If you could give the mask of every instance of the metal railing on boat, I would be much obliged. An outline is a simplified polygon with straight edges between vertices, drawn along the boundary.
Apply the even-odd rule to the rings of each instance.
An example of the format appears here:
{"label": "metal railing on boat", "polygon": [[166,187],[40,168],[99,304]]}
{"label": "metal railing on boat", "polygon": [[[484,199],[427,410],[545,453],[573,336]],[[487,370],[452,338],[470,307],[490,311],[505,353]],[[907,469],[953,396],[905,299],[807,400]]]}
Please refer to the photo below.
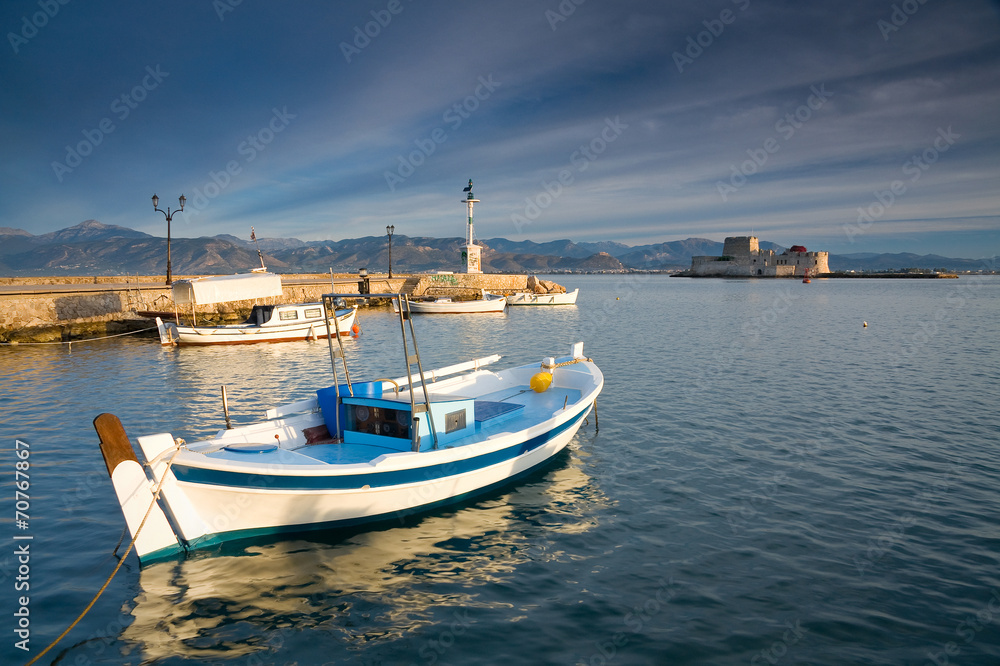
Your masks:
{"label": "metal railing on boat", "polygon": [[[438,440],[434,425],[426,379],[420,358],[408,300],[402,293],[388,292],[390,293],[333,293],[323,294],[322,299],[327,330],[327,336],[334,378],[335,394],[338,405],[342,402],[337,364],[337,358],[341,359],[344,370],[346,385],[351,397],[355,396],[347,365],[343,342],[337,320],[333,317],[333,330],[330,324],[331,318],[329,313],[336,313],[336,301],[344,299],[364,299],[377,298],[396,299],[401,330],[411,412],[411,450],[415,452],[420,449],[419,420],[418,414],[426,414],[433,443],[433,448],[437,448]],[[417,403],[413,377],[413,368],[415,364],[424,399],[422,404]],[[336,428],[338,435],[342,430],[340,419],[340,408],[335,411]],[[338,344],[336,348],[333,343],[334,334]],[[409,329],[409,343],[407,339],[407,322]],[[409,352],[412,344],[413,354]]]}

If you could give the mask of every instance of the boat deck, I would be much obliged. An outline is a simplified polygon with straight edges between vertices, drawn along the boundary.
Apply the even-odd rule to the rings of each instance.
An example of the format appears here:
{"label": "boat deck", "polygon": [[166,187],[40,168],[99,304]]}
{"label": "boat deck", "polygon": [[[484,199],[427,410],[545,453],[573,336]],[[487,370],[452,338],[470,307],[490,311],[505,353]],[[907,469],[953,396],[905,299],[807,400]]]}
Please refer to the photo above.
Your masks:
{"label": "boat deck", "polygon": [[[475,434],[445,444],[440,448],[454,448],[482,442],[508,430],[504,426],[509,424],[511,431],[528,428],[548,420],[566,405],[576,405],[583,393],[578,389],[552,387],[543,393],[536,393],[526,385],[508,387],[475,399]],[[369,464],[382,455],[401,452],[400,450],[367,443],[338,443],[330,442],[307,445],[293,450],[276,447],[272,444],[228,446],[205,454],[212,459],[268,465],[314,465],[318,462],[334,465]],[[422,451],[429,450],[431,439],[425,436]]]}

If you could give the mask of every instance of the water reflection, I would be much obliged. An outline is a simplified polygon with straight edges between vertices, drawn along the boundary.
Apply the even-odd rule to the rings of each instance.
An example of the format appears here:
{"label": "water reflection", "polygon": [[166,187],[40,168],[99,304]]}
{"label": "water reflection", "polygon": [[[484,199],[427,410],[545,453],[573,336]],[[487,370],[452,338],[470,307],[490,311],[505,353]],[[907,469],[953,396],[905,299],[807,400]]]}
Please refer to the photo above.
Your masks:
{"label": "water reflection", "polygon": [[569,558],[559,548],[559,536],[590,531],[607,500],[584,472],[575,451],[561,453],[552,467],[537,473],[512,490],[460,508],[408,521],[405,525],[335,537],[230,546],[230,551],[151,565],[141,571],[132,622],[120,636],[140,649],[146,661],[175,656],[200,659],[243,656],[272,648],[291,633],[319,627],[336,635],[346,650],[374,640],[403,638],[419,627],[435,622],[435,612],[443,607],[468,609],[490,606],[477,594],[480,586],[506,581],[524,562]]}

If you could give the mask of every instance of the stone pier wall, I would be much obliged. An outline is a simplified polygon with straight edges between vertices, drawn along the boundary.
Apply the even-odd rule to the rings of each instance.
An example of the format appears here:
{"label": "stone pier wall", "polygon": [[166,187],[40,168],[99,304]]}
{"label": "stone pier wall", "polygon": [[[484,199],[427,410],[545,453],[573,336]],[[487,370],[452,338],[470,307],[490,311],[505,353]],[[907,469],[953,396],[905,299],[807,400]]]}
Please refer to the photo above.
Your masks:
{"label": "stone pier wall", "polygon": [[[175,309],[170,289],[163,284],[163,276],[144,276],[130,279],[126,285],[121,277],[13,278],[0,278],[0,342],[65,340],[76,337],[92,337],[103,334],[152,326],[151,321],[136,314],[145,311],[173,313]],[[504,293],[527,290],[527,275],[462,274],[401,275],[390,280],[384,275],[369,276],[369,292],[401,292],[416,295],[433,295],[474,296],[482,290]],[[314,302],[333,289],[327,275],[283,275],[283,296],[249,301],[230,302],[196,307],[198,321],[230,321],[246,315],[255,303],[265,304]],[[333,275],[338,292],[358,293],[358,278],[354,275]],[[182,306],[181,316],[191,314],[190,306]],[[72,289],[70,285],[81,285],[79,290]]]}

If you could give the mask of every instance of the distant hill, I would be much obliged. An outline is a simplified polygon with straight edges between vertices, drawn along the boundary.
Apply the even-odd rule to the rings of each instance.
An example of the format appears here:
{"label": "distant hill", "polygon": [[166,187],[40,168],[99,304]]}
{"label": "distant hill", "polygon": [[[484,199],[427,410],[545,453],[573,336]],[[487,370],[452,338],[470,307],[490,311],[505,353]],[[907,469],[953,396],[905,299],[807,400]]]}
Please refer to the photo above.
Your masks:
{"label": "distant hill", "polygon": [[[72,227],[36,236],[21,229],[0,226],[0,275],[57,275],[164,274],[166,269],[166,239],[124,227],[88,220]],[[530,273],[687,269],[693,256],[721,256],[723,243],[698,237],[633,247],[615,242],[577,243],[567,239],[542,243],[494,238],[483,240],[483,268],[485,272]],[[278,273],[317,272],[355,272],[361,268],[383,273],[388,267],[388,247],[385,235],[335,241],[304,241],[293,238],[258,238],[258,243],[268,269]],[[246,271],[260,265],[255,243],[229,235],[195,238],[173,238],[171,245],[172,270],[176,274],[224,274]],[[401,273],[459,269],[461,238],[409,237],[396,234],[392,242],[393,271]],[[982,260],[956,259],[932,255],[856,253],[829,257],[832,270],[888,270],[904,268],[975,270],[982,268]],[[760,248],[784,251],[782,245],[761,241]]]}

